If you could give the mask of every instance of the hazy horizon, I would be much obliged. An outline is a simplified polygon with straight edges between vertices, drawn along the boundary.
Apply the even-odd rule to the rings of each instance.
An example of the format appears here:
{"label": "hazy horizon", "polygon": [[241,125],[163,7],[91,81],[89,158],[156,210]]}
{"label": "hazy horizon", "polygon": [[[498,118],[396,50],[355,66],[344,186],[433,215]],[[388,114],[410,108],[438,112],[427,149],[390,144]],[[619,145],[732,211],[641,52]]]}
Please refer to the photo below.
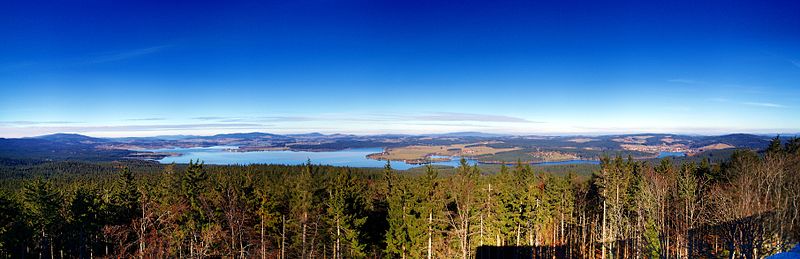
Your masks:
{"label": "hazy horizon", "polygon": [[312,134],[335,135],[372,136],[387,135],[430,136],[438,135],[459,134],[463,134],[509,136],[552,136],[557,137],[561,136],[566,137],[572,136],[581,137],[608,136],[609,135],[644,135],[651,134],[674,135],[697,136],[716,136],[740,134],[747,134],[764,136],[768,137],[781,136],[786,136],[790,137],[800,135],[800,132],[766,132],[762,133],[754,132],[733,132],[711,133],[704,134],[700,133],[658,132],[612,132],[590,133],[501,133],[495,132],[473,131],[441,132],[413,133],[394,133],[390,132],[380,133],[359,133],[329,132],[329,133],[313,131],[307,132],[286,132],[282,133],[262,131],[232,131],[228,132],[203,134],[184,134],[162,135],[120,136],[115,135],[89,134],[77,132],[56,132],[36,135],[8,137],[0,137],[1,138],[31,138],[42,137],[61,134],[74,134],[98,138],[142,138],[165,137],[190,137],[194,136],[203,137],[228,134],[241,134],[258,133],[282,135],[299,135]]}
{"label": "hazy horizon", "polygon": [[561,134],[658,133],[714,135],[732,133],[800,133],[800,30],[799,3],[723,2],[684,2],[654,3],[634,1],[611,5],[600,3],[465,2],[441,3],[420,1],[248,2],[185,5],[166,1],[154,3],[89,1],[80,3],[58,2],[45,5],[27,2],[10,2],[0,14],[0,33],[6,35],[0,48],[0,137],[20,137],[67,132],[106,137],[146,136],[187,134],[198,135],[255,131],[277,133],[313,132],[359,134],[411,134],[471,131],[511,134]]}
{"label": "hazy horizon", "polygon": [[[739,134],[772,135],[796,135],[800,130],[792,129],[722,129],[707,128],[695,129],[690,128],[669,130],[662,128],[640,129],[627,130],[623,129],[595,130],[587,130],[577,126],[575,131],[544,131],[534,130],[528,131],[490,130],[484,130],[472,128],[448,127],[454,130],[425,129],[415,130],[340,130],[320,129],[302,130],[291,128],[273,128],[269,129],[255,128],[248,125],[228,124],[211,125],[207,128],[203,128],[203,125],[189,124],[164,124],[101,126],[74,126],[75,123],[70,123],[71,126],[0,126],[0,138],[10,138],[33,137],[60,133],[84,135],[94,137],[110,138],[127,137],[147,137],[184,135],[207,136],[222,134],[259,132],[260,133],[287,134],[306,134],[310,133],[333,134],[367,135],[400,134],[416,135],[473,132],[492,134],[519,135],[565,136],[574,135],[590,136],[624,134],[667,134],[690,135],[716,135]],[[38,125],[47,123],[30,123]]]}

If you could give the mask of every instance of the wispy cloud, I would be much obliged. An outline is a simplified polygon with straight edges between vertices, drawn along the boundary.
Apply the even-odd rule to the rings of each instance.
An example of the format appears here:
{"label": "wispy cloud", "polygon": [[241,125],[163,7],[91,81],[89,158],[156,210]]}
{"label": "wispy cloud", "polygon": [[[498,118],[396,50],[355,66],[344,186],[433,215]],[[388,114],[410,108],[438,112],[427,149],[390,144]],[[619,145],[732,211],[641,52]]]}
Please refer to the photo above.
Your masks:
{"label": "wispy cloud", "polygon": [[410,119],[420,121],[468,121],[491,122],[506,122],[527,123],[531,123],[535,122],[523,118],[501,115],[484,114],[464,113],[442,112],[429,113],[431,114],[416,115],[406,116]]}
{"label": "wispy cloud", "polygon": [[127,121],[161,121],[166,120],[166,118],[154,117],[150,118],[139,118],[127,119]]}
{"label": "wispy cloud", "polygon": [[399,123],[402,124],[407,125],[428,126],[445,126],[464,127],[487,128],[489,128],[493,127],[493,126],[474,123],[428,123],[422,122],[424,123]]}
{"label": "wispy cloud", "polygon": [[169,45],[162,45],[160,46],[156,46],[144,48],[128,50],[102,54],[90,57],[82,62],[77,62],[80,64],[94,64],[125,60],[139,57],[155,53],[169,47]]}
{"label": "wispy cloud", "polygon": [[690,84],[694,85],[695,84],[704,84],[705,82],[697,80],[691,79],[675,78],[677,79],[670,79],[666,81],[673,83]]}
{"label": "wispy cloud", "polygon": [[106,52],[96,53],[87,53],[71,58],[44,60],[27,60],[17,61],[10,63],[0,64],[0,72],[12,72],[22,70],[45,71],[53,69],[59,69],[77,66],[93,65],[98,64],[120,61],[142,57],[156,53],[172,47],[172,45],[160,45],[141,48]]}
{"label": "wispy cloud", "polygon": [[741,104],[752,106],[762,107],[777,108],[786,108],[787,106],[779,104],[774,103],[762,102],[744,102]]}
{"label": "wispy cloud", "polygon": [[232,117],[214,116],[206,116],[204,117],[196,117],[190,118],[193,120],[204,121],[227,122],[225,123],[236,122],[282,122],[305,121],[319,121],[326,119],[323,117],[317,117],[295,116],[258,116],[242,117],[238,117],[230,116]]}
{"label": "wispy cloud", "polygon": [[114,136],[138,136],[156,134],[182,134],[248,131],[258,131],[269,132],[278,130],[291,133],[304,129],[316,131],[325,130],[335,133],[348,132],[356,132],[367,124],[372,131],[399,132],[413,131],[418,132],[427,132],[431,129],[442,131],[466,131],[482,129],[491,130],[513,128],[531,128],[531,124],[544,122],[534,121],[524,118],[505,115],[449,112],[426,112],[422,113],[347,113],[315,114],[311,116],[297,115],[230,116],[203,116],[193,117],[188,120],[174,120],[170,118],[154,117],[129,118],[123,120],[128,122],[121,125],[85,124],[73,125],[66,121],[30,122],[17,121],[13,122],[0,122],[0,135],[15,136],[37,135],[60,132],[65,132]]}
{"label": "wispy cloud", "polygon": [[762,134],[770,134],[792,132],[796,132],[798,129],[788,128],[758,128],[736,127],[717,127],[687,126],[665,127],[643,127],[639,128],[621,127],[589,127],[577,126],[575,127],[586,131],[590,135],[624,134],[647,133],[680,134],[688,134],[692,135],[696,134],[705,135],[719,135],[739,133]]}
{"label": "wispy cloud", "polygon": [[210,116],[205,116],[201,117],[193,117],[189,119],[198,120],[210,121],[213,120],[218,120],[229,119],[233,117]]}
{"label": "wispy cloud", "polygon": [[0,72],[11,71],[13,71],[19,69],[24,69],[29,67],[33,67],[39,64],[37,62],[29,61],[23,61],[21,62],[20,62],[0,64]]}
{"label": "wispy cloud", "polygon": [[311,121],[316,120],[315,118],[306,116],[266,116],[257,118],[267,121]]}
{"label": "wispy cloud", "polygon": [[794,60],[790,60],[792,59],[788,60],[791,64],[792,63],[795,67],[800,68],[800,61]]}
{"label": "wispy cloud", "polygon": [[271,125],[248,123],[229,124],[223,123],[208,123],[204,124],[162,124],[140,125],[126,125],[104,126],[93,126],[89,125],[85,126],[39,126],[31,125],[31,128],[35,128],[39,130],[58,132],[103,132],[126,131],[154,131],[177,130],[196,130],[200,129],[204,130],[213,129],[251,129],[271,126]]}
{"label": "wispy cloud", "polygon": [[0,121],[0,125],[7,126],[30,126],[41,125],[62,124],[75,124],[82,123],[84,122],[72,121]]}
{"label": "wispy cloud", "polygon": [[340,121],[363,122],[390,122],[394,121],[401,122],[415,121],[440,122],[446,122],[459,121],[464,122],[468,121],[479,122],[497,122],[520,123],[542,123],[537,121],[533,121],[517,117],[501,115],[465,113],[445,112],[429,112],[431,113],[411,114],[333,114],[313,116],[264,116],[242,117],[226,117],[216,116],[196,117],[190,118],[195,120],[223,122],[294,122],[317,121]]}
{"label": "wispy cloud", "polygon": [[738,102],[730,100],[726,98],[721,98],[717,97],[719,98],[713,98],[707,99],[710,101],[722,103],[730,103],[742,105],[759,107],[774,108],[787,108],[787,106],[780,104],[768,102],[742,101]]}
{"label": "wispy cloud", "polygon": [[707,81],[693,79],[679,78],[666,80],[667,82],[681,85],[683,86],[676,86],[685,91],[691,92],[692,94],[696,93],[698,89],[703,89],[709,92],[722,92],[729,93],[752,94],[769,94],[768,87],[757,85],[745,85],[734,83]]}
{"label": "wispy cloud", "polygon": [[790,58],[785,55],[771,52],[767,51],[765,51],[765,54],[774,58],[784,60],[788,62],[794,66],[798,68],[800,68],[800,61]]}
{"label": "wispy cloud", "polygon": [[0,136],[7,137],[19,137],[32,136],[56,133],[72,133],[85,134],[95,136],[112,136],[119,137],[142,136],[148,136],[170,134],[217,133],[224,132],[263,131],[275,125],[250,123],[233,123],[229,124],[221,123],[202,123],[198,124],[160,124],[138,125],[115,125],[111,126],[93,125],[30,125],[22,127],[18,126],[8,126],[0,125]]}
{"label": "wispy cloud", "polygon": [[692,108],[688,106],[665,106],[662,108],[669,111],[680,112],[688,112],[692,111]]}

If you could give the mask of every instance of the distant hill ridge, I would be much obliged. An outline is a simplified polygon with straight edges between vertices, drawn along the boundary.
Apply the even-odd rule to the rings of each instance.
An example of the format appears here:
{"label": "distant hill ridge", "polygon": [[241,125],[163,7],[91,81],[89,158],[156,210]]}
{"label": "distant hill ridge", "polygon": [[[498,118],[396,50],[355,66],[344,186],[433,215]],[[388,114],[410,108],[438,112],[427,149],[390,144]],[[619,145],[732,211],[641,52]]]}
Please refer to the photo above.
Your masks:
{"label": "distant hill ridge", "polygon": [[97,138],[84,135],[71,133],[55,133],[57,134],[44,135],[31,138],[53,141],[62,142],[78,141],[81,142],[87,141],[94,142],[107,142],[108,139],[101,138]]}
{"label": "distant hill ridge", "polygon": [[[173,140],[195,138],[247,138],[270,137],[314,137],[337,136],[357,136],[357,135],[337,133],[331,134],[325,134],[317,132],[292,134],[280,134],[261,132],[248,132],[244,133],[233,133],[217,134],[208,136],[198,135],[170,135],[143,137],[118,137],[110,138],[94,137],[73,133],[57,133],[32,137],[26,137],[21,139],[43,139],[53,141],[102,141],[117,140],[140,139],[158,139]],[[585,135],[546,135],[549,137],[614,137],[637,136],[650,136],[659,137],[668,136],[719,139],[738,141],[741,139],[749,139],[768,140],[775,137],[775,135],[765,134],[736,133],[717,135],[694,135],[680,134],[658,133],[633,133],[631,134]],[[487,138],[500,137],[515,137],[538,136],[541,135],[508,134],[477,132],[451,132],[449,133],[421,134],[395,134],[389,133],[385,134],[363,135],[358,135],[362,137],[411,137],[415,136],[442,137],[483,137]],[[788,138],[794,136],[800,136],[800,132],[795,134],[779,134],[783,138]]]}
{"label": "distant hill ridge", "polygon": [[[595,157],[603,152],[612,152],[628,150],[654,150],[656,146],[679,144],[685,149],[698,149],[704,147],[718,149],[740,148],[759,149],[765,148],[774,136],[739,133],[715,136],[682,135],[678,134],[626,134],[591,136],[558,136],[512,135],[477,132],[458,132],[438,134],[392,134],[370,135],[324,134],[318,132],[295,134],[277,134],[261,132],[219,134],[207,136],[182,135],[146,137],[100,138],[71,133],[61,133],[25,138],[0,138],[0,158],[19,159],[63,160],[91,160],[110,161],[134,157],[147,158],[140,150],[183,147],[237,146],[244,150],[254,151],[276,149],[326,151],[353,148],[379,147],[386,148],[420,145],[438,145],[467,144],[479,142],[492,142],[485,145],[495,148],[521,148],[520,155],[543,151],[576,153],[591,157]],[[787,139],[791,136],[783,135],[782,138]]]}

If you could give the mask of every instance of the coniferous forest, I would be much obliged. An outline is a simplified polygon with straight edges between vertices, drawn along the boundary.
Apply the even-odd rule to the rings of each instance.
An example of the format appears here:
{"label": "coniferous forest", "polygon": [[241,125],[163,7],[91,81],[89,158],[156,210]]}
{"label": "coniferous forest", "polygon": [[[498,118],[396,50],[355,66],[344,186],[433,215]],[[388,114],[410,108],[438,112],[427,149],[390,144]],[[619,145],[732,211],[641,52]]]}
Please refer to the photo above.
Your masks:
{"label": "coniferous forest", "polygon": [[202,161],[181,165],[163,165],[142,162],[112,163],[57,162],[42,164],[4,161],[0,211],[0,250],[3,257],[64,258],[471,258],[522,257],[555,258],[757,258],[787,250],[800,239],[800,141],[796,138],[782,144],[777,137],[766,151],[739,150],[723,161],[689,161],[678,163],[668,158],[655,163],[616,156],[603,158],[599,170],[589,175],[540,172],[525,164],[502,166],[498,172],[489,173],[463,162],[456,170],[429,167],[417,172],[395,171],[388,162],[384,170],[312,165],[285,166],[277,165],[219,166],[204,165]]}

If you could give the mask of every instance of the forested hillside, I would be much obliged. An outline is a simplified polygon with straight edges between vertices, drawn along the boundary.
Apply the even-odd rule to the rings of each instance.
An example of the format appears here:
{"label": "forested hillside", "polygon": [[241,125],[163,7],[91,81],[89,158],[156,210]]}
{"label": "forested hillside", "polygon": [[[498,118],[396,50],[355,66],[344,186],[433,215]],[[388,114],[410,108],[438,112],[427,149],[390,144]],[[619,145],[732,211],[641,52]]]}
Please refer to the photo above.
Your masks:
{"label": "forested hillside", "polygon": [[736,151],[725,162],[675,162],[669,159],[652,162],[620,157],[603,158],[599,169],[588,178],[561,172],[553,174],[525,165],[501,166],[498,173],[488,174],[464,162],[455,170],[440,171],[432,166],[421,172],[398,172],[387,163],[385,170],[322,166],[309,164],[298,166],[261,165],[239,166],[207,166],[200,162],[183,165],[160,165],[148,163],[96,163],[4,164],[0,202],[0,249],[3,257],[31,256],[41,258],[81,257],[202,258],[206,257],[297,258],[478,258],[502,251],[519,254],[578,258],[709,257],[759,257],[787,249],[800,239],[800,140],[794,138],[783,144],[778,138],[764,152]]}
{"label": "forested hillside", "polygon": [[385,150],[368,156],[370,159],[404,161],[420,164],[434,160],[450,160],[444,157],[467,157],[485,164],[498,164],[502,162],[518,161],[534,163],[576,160],[596,160],[608,154],[630,156],[636,159],[649,159],[658,157],[661,152],[680,152],[689,156],[703,155],[709,152],[725,152],[735,149],[763,149],[768,145],[770,137],[762,135],[734,134],[715,136],[703,136],[664,134],[639,134],[584,136],[515,136],[468,132],[462,133],[423,135],[357,135],[335,134],[324,135],[319,133],[282,135],[256,132],[246,133],[220,134],[209,136],[169,136],[114,138],[97,138],[76,134],[54,134],[28,138],[0,138],[0,160],[61,161],[85,161],[106,162],[126,159],[159,160],[167,157],[183,155],[182,153],[171,149],[225,146],[229,151],[248,152],[286,150],[301,151],[332,151],[363,148],[380,148]]}

